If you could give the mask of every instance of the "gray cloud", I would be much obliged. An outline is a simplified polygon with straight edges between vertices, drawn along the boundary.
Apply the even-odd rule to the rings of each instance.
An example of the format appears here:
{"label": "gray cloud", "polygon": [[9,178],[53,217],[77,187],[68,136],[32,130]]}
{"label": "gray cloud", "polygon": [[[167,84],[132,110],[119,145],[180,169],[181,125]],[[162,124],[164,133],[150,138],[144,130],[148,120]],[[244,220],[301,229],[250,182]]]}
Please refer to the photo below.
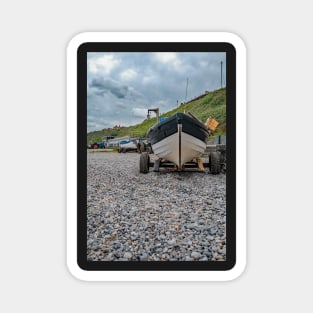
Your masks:
{"label": "gray cloud", "polygon": [[94,88],[97,90],[95,94],[102,95],[106,92],[110,92],[118,98],[125,98],[128,92],[128,87],[117,82],[112,80],[99,78],[94,78],[91,82],[89,86],[90,88]]}

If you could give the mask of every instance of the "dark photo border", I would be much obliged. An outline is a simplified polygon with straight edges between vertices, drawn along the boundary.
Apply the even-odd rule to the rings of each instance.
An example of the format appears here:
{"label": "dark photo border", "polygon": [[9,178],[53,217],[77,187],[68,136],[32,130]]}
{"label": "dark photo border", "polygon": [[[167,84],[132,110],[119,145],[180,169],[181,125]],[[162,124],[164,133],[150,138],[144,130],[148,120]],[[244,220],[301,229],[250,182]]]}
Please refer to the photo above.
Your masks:
{"label": "dark photo border", "polygon": [[[225,42],[87,42],[80,45],[77,50],[77,263],[80,268],[87,271],[191,271],[225,271],[230,270],[236,265],[236,50],[232,44]],[[226,114],[227,136],[227,149],[226,153],[227,163],[226,186],[226,261],[191,262],[185,261],[149,261],[145,262],[137,261],[87,261],[87,156],[86,152],[87,132],[87,52],[226,52],[226,101],[227,105]]]}

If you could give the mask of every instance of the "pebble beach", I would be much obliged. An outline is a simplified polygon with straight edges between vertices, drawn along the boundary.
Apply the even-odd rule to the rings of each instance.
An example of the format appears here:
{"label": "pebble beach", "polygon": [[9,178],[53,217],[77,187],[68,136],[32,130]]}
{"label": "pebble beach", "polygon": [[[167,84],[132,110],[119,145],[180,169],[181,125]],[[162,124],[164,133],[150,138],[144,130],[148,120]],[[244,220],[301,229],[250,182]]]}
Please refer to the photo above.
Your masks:
{"label": "pebble beach", "polygon": [[[205,173],[193,172],[177,172],[167,171],[156,173],[150,167],[150,172],[146,174],[139,174],[139,163],[140,153],[123,153],[87,151],[87,260],[93,261],[226,261],[226,174],[212,175],[206,167]],[[155,157],[151,155],[152,162]]]}

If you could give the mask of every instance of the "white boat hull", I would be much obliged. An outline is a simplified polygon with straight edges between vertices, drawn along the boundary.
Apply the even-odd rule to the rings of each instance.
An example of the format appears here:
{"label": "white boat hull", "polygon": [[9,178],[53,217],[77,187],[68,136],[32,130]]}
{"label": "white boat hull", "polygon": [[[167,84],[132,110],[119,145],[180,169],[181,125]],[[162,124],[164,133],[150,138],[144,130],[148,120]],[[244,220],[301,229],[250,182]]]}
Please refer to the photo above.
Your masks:
{"label": "white boat hull", "polygon": [[177,165],[180,170],[183,164],[196,158],[200,157],[206,149],[206,143],[188,134],[184,133],[183,129],[181,124],[178,124],[178,132],[175,133],[152,145],[153,152],[160,158],[170,161]]}
{"label": "white boat hull", "polygon": [[137,149],[137,145],[133,142],[131,142],[127,143],[118,145],[121,147],[119,148],[132,149]]}

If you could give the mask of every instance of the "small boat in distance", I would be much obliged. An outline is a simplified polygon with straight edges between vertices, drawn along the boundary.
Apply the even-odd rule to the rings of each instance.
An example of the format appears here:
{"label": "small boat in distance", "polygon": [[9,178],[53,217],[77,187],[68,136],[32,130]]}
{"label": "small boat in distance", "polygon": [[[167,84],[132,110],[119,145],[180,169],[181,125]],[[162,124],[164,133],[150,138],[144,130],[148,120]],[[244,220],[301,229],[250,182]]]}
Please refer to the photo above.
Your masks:
{"label": "small boat in distance", "polygon": [[133,139],[128,139],[130,140],[124,140],[119,143],[119,150],[117,151],[122,152],[133,151],[137,151],[137,140]]}
{"label": "small boat in distance", "polygon": [[184,164],[192,160],[200,157],[206,149],[207,138],[211,132],[207,125],[203,123],[191,114],[177,113],[158,123],[149,129],[147,135],[148,139],[151,144],[153,152],[161,159],[164,159],[174,163],[178,168],[178,170],[182,170]]}

